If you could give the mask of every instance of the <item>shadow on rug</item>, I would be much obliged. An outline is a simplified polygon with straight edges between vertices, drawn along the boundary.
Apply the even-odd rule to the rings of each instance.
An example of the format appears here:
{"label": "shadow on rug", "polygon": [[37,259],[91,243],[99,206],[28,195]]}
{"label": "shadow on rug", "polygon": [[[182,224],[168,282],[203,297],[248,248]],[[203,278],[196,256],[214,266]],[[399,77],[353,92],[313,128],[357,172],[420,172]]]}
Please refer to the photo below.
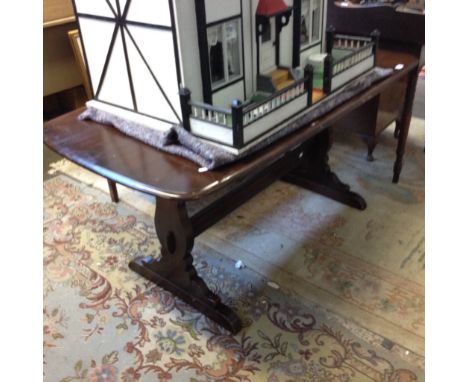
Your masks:
{"label": "shadow on rug", "polygon": [[423,380],[423,367],[421,359],[408,357],[404,359],[398,351],[388,351],[380,346],[381,338],[359,329],[316,304],[304,304],[293,289],[271,288],[264,277],[248,268],[236,270],[232,259],[226,258],[199,239],[194,249],[195,265],[209,286],[242,317],[245,327],[240,334],[233,336],[178,299],[130,271],[127,265],[131,258],[159,251],[151,216],[143,215],[125,203],[111,204],[108,195],[65,176],[58,176],[44,183],[44,381],[178,381],[183,382],[240,381],[301,381],[377,381],[402,382]]}

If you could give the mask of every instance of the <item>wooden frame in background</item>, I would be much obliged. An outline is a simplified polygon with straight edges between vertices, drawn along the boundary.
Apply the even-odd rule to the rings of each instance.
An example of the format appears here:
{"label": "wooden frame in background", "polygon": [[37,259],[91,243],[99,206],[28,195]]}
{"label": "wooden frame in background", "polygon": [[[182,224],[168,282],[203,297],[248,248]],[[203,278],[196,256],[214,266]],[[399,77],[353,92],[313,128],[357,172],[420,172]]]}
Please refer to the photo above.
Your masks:
{"label": "wooden frame in background", "polygon": [[82,79],[84,88],[88,99],[92,99],[93,97],[89,79],[85,60],[79,30],[75,29],[68,32],[69,39],[71,44],[74,56],[79,68],[81,77]]}

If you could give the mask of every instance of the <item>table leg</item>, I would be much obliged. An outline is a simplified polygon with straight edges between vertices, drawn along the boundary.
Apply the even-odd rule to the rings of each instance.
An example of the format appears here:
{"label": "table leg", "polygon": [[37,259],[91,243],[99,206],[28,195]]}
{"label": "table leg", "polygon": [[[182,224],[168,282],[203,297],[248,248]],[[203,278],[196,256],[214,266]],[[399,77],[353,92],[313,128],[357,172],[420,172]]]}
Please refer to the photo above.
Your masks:
{"label": "table leg", "polygon": [[398,183],[403,164],[403,158],[411,121],[413,104],[415,95],[418,76],[418,69],[417,67],[408,74],[408,83],[406,91],[404,104],[402,113],[401,122],[399,125],[398,136],[398,141],[396,153],[396,159],[394,166],[393,183]]}
{"label": "table leg", "polygon": [[398,118],[395,122],[394,137],[396,139],[397,139],[399,135],[400,127],[401,123],[399,119]]}
{"label": "table leg", "polygon": [[364,139],[368,148],[368,152],[367,155],[366,160],[370,162],[374,161],[373,153],[375,148],[377,144],[377,138],[374,136],[366,136]]}
{"label": "table leg", "polygon": [[177,296],[231,332],[236,333],[241,330],[241,322],[237,315],[228,307],[222,303],[219,297],[209,290],[203,279],[199,277],[193,265],[193,258],[191,253],[194,243],[194,235],[191,222],[188,216],[185,202],[181,201],[157,198],[157,212],[155,216],[156,232],[161,244],[161,257],[157,259],[151,256],[142,257],[132,261],[129,265],[131,269]]}
{"label": "table leg", "polygon": [[111,198],[111,199],[114,203],[118,203],[119,202],[119,198],[117,189],[116,184],[115,182],[109,179],[107,179],[109,191]]}
{"label": "table leg", "polygon": [[297,185],[313,191],[340,202],[363,211],[366,207],[366,201],[358,194],[351,191],[349,186],[341,182],[337,175],[332,172],[328,163],[328,153],[332,143],[331,129],[325,129],[305,145],[304,153],[301,159],[300,165],[285,176],[283,180]]}

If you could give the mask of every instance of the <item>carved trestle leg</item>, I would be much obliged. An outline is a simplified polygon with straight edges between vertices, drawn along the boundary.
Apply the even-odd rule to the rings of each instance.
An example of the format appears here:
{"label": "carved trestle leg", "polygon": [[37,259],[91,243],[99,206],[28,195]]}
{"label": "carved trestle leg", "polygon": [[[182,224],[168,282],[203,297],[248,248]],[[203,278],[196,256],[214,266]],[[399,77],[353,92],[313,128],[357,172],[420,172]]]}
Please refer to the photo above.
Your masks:
{"label": "carved trestle leg", "polygon": [[403,164],[403,158],[411,121],[413,104],[415,95],[418,76],[418,69],[417,67],[408,74],[408,83],[406,91],[404,104],[402,113],[401,122],[398,133],[398,141],[396,153],[396,159],[394,166],[393,183],[398,183]]}
{"label": "carved trestle leg", "polygon": [[360,210],[364,210],[366,207],[366,201],[357,193],[350,191],[350,187],[340,181],[337,175],[332,172],[328,163],[328,152],[332,145],[331,129],[325,129],[310,141],[304,144],[304,152],[299,166],[287,174],[283,179],[284,180],[315,192]]}
{"label": "carved trestle leg", "polygon": [[185,202],[176,200],[157,198],[157,212],[155,216],[155,224],[157,235],[161,244],[161,256],[157,259],[151,256],[141,257],[129,263],[131,269],[169,291],[204,314],[208,317],[233,333],[237,333],[241,328],[241,322],[237,315],[228,307],[222,303],[219,297],[209,290],[203,279],[199,277],[193,265],[193,258],[191,253],[194,243],[194,235],[191,222],[187,212]]}

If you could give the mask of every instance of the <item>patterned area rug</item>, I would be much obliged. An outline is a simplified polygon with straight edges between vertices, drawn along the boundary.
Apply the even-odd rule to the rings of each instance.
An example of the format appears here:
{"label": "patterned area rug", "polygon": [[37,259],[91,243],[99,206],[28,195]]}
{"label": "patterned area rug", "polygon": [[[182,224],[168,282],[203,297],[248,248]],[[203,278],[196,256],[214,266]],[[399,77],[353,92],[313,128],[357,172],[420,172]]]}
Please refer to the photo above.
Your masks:
{"label": "patterned area rug", "polygon": [[[383,136],[375,152],[376,162],[364,161],[365,149],[359,141],[337,142],[331,154],[332,165],[341,178],[364,196],[369,205],[366,211],[360,212],[279,181],[199,237],[194,248],[196,267],[212,289],[242,317],[245,327],[239,335],[232,336],[168,293],[130,271],[127,265],[131,258],[159,251],[152,220],[153,199],[119,186],[122,203],[112,204],[106,191],[106,181],[66,161],[54,165],[59,175],[44,183],[44,372],[46,381],[178,381],[197,382],[220,381],[424,381],[424,125],[423,121],[414,119],[400,185],[392,185],[391,178],[395,143],[390,131]],[[248,267],[236,270],[234,261],[242,259]]]}
{"label": "patterned area rug", "polygon": [[240,259],[281,285],[287,285],[302,296],[354,320],[362,326],[382,335],[392,342],[402,345],[419,354],[424,354],[424,242],[424,123],[420,120],[413,120],[412,131],[408,144],[402,176],[399,185],[391,183],[396,143],[391,130],[386,131],[375,151],[376,160],[372,163],[364,160],[365,147],[358,139],[336,144],[331,154],[331,166],[341,178],[366,199],[369,207],[364,211],[358,211],[297,187],[278,182],[240,208],[202,236],[204,241],[221,252]]}

